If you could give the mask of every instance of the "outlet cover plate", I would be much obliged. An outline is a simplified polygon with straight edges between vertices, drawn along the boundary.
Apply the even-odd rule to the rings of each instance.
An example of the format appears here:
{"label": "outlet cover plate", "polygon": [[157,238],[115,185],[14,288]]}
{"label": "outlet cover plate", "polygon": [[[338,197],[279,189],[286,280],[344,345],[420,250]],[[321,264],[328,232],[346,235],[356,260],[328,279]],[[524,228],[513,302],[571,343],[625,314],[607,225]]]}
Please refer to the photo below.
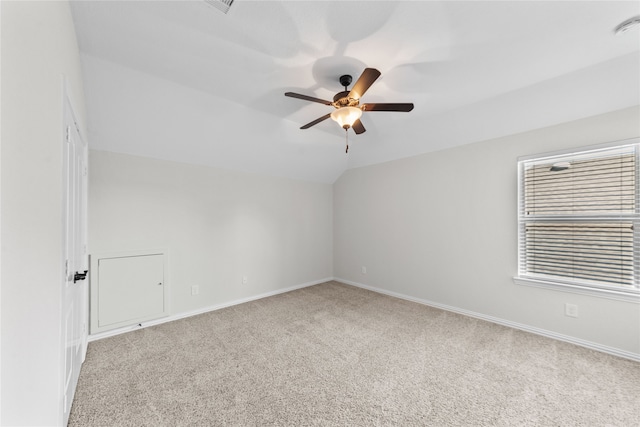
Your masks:
{"label": "outlet cover plate", "polygon": [[565,315],[569,317],[572,317],[577,318],[578,316],[578,306],[574,304],[566,303],[565,306]]}

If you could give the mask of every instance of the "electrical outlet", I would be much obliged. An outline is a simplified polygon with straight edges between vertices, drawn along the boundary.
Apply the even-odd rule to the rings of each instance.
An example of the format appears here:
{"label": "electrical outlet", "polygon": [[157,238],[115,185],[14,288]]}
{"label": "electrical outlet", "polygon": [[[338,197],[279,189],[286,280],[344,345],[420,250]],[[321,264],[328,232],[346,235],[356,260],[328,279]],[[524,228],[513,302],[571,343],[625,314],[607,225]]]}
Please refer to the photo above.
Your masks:
{"label": "electrical outlet", "polygon": [[192,286],[191,287],[191,295],[198,295],[199,293],[199,287],[198,285],[194,285]]}
{"label": "electrical outlet", "polygon": [[566,303],[565,306],[565,315],[569,317],[573,317],[577,318],[578,316],[578,306],[574,304]]}
{"label": "electrical outlet", "polygon": [[367,268],[364,266],[362,266],[361,269],[362,274],[367,274]]}
{"label": "electrical outlet", "polygon": [[246,285],[248,281],[248,277],[247,276],[243,276],[242,278],[242,282],[243,286],[245,283]]}

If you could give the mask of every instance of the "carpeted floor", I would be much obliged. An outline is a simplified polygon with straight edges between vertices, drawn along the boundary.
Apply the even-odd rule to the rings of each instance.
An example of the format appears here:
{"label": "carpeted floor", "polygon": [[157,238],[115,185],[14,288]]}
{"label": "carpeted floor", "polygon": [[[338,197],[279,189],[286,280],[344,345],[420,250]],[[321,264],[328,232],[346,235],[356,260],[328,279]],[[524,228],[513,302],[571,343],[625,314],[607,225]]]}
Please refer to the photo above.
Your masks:
{"label": "carpeted floor", "polygon": [[640,363],[471,318],[333,282],[327,283],[90,343],[82,370],[70,418],[70,426],[408,426],[640,426]]}

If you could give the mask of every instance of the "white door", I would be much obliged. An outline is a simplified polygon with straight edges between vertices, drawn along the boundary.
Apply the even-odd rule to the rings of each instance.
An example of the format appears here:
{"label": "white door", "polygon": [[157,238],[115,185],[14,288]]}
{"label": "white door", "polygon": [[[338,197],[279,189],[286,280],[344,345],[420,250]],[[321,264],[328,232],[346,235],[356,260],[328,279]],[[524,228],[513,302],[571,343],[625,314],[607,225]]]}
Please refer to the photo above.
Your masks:
{"label": "white door", "polygon": [[64,347],[63,409],[64,425],[67,424],[81,365],[86,354],[88,334],[88,287],[86,277],[88,266],[88,259],[86,251],[87,201],[87,147],[81,137],[68,98],[65,103],[64,128],[64,176],[65,180],[64,191],[64,208],[65,230],[64,238],[65,252],[65,279],[62,288],[62,331]]}

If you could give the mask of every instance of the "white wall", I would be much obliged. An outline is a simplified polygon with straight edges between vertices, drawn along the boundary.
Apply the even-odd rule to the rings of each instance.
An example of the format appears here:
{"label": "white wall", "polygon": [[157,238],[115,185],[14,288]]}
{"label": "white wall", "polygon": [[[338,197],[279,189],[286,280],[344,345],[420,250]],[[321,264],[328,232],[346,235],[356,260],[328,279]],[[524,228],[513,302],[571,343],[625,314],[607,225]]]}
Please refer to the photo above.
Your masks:
{"label": "white wall", "polygon": [[1,1],[1,59],[2,65],[1,92],[1,234],[2,287],[1,324],[2,355],[0,371],[2,394],[0,424],[5,425],[56,425],[62,422],[61,382],[63,349],[60,330],[61,317],[62,245],[62,222],[63,74],[67,80],[78,120],[84,124],[84,109],[78,49],[68,3],[60,1],[48,2],[21,2]]}
{"label": "white wall", "polygon": [[[334,185],[334,275],[339,278],[416,298],[569,336],[640,356],[640,305],[636,304],[517,285],[511,279],[517,272],[517,157],[525,155],[637,137],[640,132],[640,109],[636,107],[539,130],[463,146],[382,164],[347,171]],[[567,301],[579,305],[579,319],[564,316],[564,305]],[[367,266],[367,274],[361,274],[361,266]]]}
{"label": "white wall", "polygon": [[[170,314],[178,314],[332,277],[332,185],[229,171],[162,160],[91,150],[90,155],[89,218],[89,250],[91,254],[117,251],[140,250],[167,247],[169,251]],[[191,295],[191,285],[198,285],[200,292],[196,297]],[[248,276],[248,284],[242,285],[242,276]]]}

